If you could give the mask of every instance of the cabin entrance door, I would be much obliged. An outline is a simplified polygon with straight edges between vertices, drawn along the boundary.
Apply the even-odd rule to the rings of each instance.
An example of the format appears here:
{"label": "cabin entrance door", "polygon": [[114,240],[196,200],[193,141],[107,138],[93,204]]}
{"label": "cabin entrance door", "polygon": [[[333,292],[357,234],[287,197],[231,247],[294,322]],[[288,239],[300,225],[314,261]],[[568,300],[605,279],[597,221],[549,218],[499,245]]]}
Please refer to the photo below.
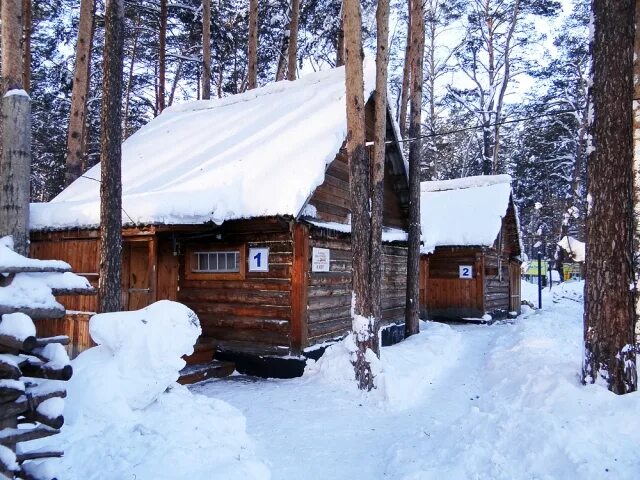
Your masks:
{"label": "cabin entrance door", "polygon": [[130,311],[143,308],[154,302],[155,291],[153,279],[155,268],[155,250],[153,240],[144,238],[131,241],[125,239],[123,243],[123,264],[122,268],[123,290],[123,307]]}

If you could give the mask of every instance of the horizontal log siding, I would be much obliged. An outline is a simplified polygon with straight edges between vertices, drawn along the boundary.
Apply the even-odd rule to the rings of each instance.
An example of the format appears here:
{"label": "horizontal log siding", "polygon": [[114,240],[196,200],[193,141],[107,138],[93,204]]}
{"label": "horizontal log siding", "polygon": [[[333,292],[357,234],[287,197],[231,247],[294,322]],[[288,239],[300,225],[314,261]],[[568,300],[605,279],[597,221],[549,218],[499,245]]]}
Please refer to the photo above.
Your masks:
{"label": "horizontal log siding", "polygon": [[[177,300],[193,309],[199,317],[203,331],[200,342],[212,343],[222,349],[255,354],[288,354],[290,350],[291,290],[291,275],[293,259],[293,238],[289,231],[267,233],[261,232],[236,232],[227,234],[222,233],[224,246],[235,244],[247,249],[254,247],[269,247],[269,272],[246,272],[245,279],[227,280],[187,280],[184,275],[186,259],[184,255],[179,258],[179,275]],[[213,250],[222,242],[198,240],[198,245],[205,245]],[[246,229],[250,229],[251,221],[247,221]]]}
{"label": "horizontal log siding", "polygon": [[[352,253],[349,237],[320,229],[311,229],[311,237],[309,243],[309,258],[311,259],[313,247],[330,249],[330,272],[313,272],[309,265],[308,298],[308,337],[309,345],[317,344],[325,340],[339,338],[351,330],[351,297],[352,293],[351,272]],[[383,313],[382,323],[403,322],[405,302],[407,248],[398,246],[383,245],[383,297],[382,301]]]}

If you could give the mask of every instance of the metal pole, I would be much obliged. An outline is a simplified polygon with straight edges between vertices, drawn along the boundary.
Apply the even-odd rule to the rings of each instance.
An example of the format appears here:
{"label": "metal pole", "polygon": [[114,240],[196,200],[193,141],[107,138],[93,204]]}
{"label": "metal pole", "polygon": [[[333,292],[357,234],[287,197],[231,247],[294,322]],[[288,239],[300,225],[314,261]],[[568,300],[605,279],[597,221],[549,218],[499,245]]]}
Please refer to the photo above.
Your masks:
{"label": "metal pole", "polygon": [[538,266],[538,308],[541,309],[542,307],[542,277],[541,273],[542,257],[542,253],[538,252],[537,256]]}

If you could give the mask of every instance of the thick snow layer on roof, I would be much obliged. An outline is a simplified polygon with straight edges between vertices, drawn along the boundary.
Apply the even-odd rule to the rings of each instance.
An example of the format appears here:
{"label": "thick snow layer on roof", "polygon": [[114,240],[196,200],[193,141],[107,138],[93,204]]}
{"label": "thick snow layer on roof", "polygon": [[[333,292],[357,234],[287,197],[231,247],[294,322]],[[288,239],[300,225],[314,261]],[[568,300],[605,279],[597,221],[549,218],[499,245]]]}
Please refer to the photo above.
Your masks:
{"label": "thick snow layer on roof", "polygon": [[421,224],[423,245],[421,253],[431,253],[437,246],[492,246],[500,230],[502,219],[506,214],[511,193],[510,176],[506,175],[480,176],[451,180],[421,183]]}
{"label": "thick snow layer on roof", "polygon": [[579,262],[585,262],[585,257],[586,247],[585,243],[578,240],[570,236],[566,236],[561,239],[561,241],[557,244],[566,251],[574,261]]}
{"label": "thick snow layer on roof", "polygon": [[[191,224],[212,221],[218,223],[233,219],[278,215],[297,215],[314,189],[323,182],[326,166],[333,161],[346,137],[345,88],[344,67],[311,74],[293,82],[282,81],[240,94],[221,99],[191,102],[169,108],[125,141],[122,148],[123,224]],[[99,193],[100,167],[99,163],[50,202],[31,206],[31,228],[35,230],[78,227],[93,227],[99,225]],[[374,88],[375,75],[374,64],[368,61],[365,65],[365,97],[369,98]]]}

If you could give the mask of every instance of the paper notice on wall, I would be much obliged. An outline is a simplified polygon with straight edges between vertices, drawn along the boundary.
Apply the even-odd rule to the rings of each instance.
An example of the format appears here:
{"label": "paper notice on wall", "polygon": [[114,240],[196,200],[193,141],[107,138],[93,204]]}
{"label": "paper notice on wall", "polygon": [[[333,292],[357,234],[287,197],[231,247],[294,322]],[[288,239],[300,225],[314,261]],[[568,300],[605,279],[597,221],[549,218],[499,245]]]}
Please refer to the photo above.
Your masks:
{"label": "paper notice on wall", "polygon": [[330,249],[320,248],[314,247],[312,250],[312,272],[330,272]]}

